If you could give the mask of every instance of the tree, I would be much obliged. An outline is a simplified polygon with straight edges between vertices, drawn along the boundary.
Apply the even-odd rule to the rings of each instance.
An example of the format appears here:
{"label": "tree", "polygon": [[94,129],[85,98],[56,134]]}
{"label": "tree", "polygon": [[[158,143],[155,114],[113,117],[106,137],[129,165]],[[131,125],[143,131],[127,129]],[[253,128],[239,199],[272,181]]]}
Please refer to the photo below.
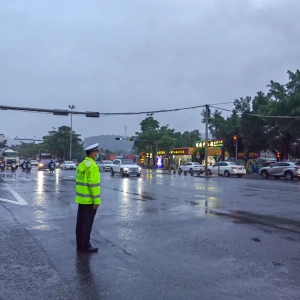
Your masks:
{"label": "tree", "polygon": [[170,125],[168,125],[160,127],[159,132],[159,136],[158,145],[160,149],[164,150],[169,154],[170,152],[174,147],[176,143],[176,138],[174,135],[175,130],[168,127]]}
{"label": "tree", "polygon": [[11,149],[20,153],[20,157],[24,159],[36,159],[36,155],[40,152],[42,146],[41,142],[40,144],[30,143],[21,142],[21,144],[12,146]]}
{"label": "tree", "polygon": [[153,118],[152,114],[149,116],[140,123],[141,127],[141,132],[136,132],[136,140],[134,144],[134,150],[137,146],[139,152],[152,152],[152,157],[155,157],[155,148],[157,147],[162,150],[165,150],[168,154],[174,147],[193,147],[196,141],[199,141],[201,138],[199,130],[194,130],[190,132],[186,131],[182,134],[181,132],[177,132],[173,129],[169,128],[169,125],[160,126],[159,122]]}
{"label": "tree", "polygon": [[6,148],[7,146],[7,140],[4,139],[3,142],[0,142],[0,149]]}
{"label": "tree", "polygon": [[190,132],[186,131],[182,133],[181,138],[181,147],[194,147],[196,141],[200,141],[201,139],[201,135],[199,131],[200,130],[194,130]]}
{"label": "tree", "polygon": [[134,142],[134,146],[137,146],[140,152],[152,152],[152,155],[153,159],[156,155],[155,150],[155,144],[158,142],[159,138],[159,122],[153,118],[152,114],[145,119],[140,123],[141,128],[141,132],[136,132],[136,141]]}
{"label": "tree", "polygon": [[253,99],[248,96],[244,98],[234,99],[234,107],[230,116],[224,119],[220,110],[215,110],[209,117],[209,129],[214,138],[219,138],[223,140],[223,154],[226,149],[233,157],[234,149],[232,139],[233,134],[238,136],[238,150],[245,153],[247,158],[250,151],[258,152],[263,150],[280,151],[282,155],[281,159],[288,159],[291,155],[296,158],[300,156],[300,79],[300,72],[298,69],[295,73],[288,71],[289,80],[287,84],[281,84],[272,80],[268,86],[269,90],[266,95],[262,92],[258,92]]}
{"label": "tree", "polygon": [[[62,126],[57,129],[59,130],[49,131],[48,135],[43,137],[43,141],[42,145],[43,151],[48,152],[54,155],[61,160],[67,159],[69,157],[70,141],[70,136],[71,128],[67,126]],[[82,159],[82,156],[84,156],[83,145],[79,134],[76,134],[73,130],[72,137],[72,147],[73,157],[77,159]]]}

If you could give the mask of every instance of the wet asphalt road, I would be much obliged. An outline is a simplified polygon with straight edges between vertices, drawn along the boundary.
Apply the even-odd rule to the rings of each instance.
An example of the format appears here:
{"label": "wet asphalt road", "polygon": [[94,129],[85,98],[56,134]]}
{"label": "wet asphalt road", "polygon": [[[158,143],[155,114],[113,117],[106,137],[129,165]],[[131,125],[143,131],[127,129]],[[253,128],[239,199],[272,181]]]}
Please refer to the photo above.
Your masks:
{"label": "wet asphalt road", "polygon": [[140,178],[130,178],[110,177],[109,173],[102,172],[102,204],[97,213],[92,234],[92,244],[99,247],[99,254],[77,254],[75,243],[75,226],[77,206],[74,202],[75,172],[57,170],[55,174],[33,170],[29,175],[18,170],[16,177],[11,177],[11,172],[0,173],[0,228],[1,232],[0,251],[0,300],[47,299],[136,299],[142,300],[165,299],[199,299],[203,300],[252,299],[300,299],[300,181],[257,180],[219,177],[207,179],[188,176],[171,175],[145,171]]}

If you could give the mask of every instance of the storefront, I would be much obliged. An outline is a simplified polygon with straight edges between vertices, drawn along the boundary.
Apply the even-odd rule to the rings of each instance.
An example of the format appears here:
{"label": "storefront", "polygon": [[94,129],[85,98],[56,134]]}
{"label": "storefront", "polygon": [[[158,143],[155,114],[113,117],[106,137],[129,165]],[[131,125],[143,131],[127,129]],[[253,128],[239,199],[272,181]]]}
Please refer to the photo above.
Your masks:
{"label": "storefront", "polygon": [[182,148],[174,148],[168,153],[164,150],[158,150],[157,154],[158,156],[156,162],[156,167],[159,168],[165,168],[171,166],[175,168],[176,168],[180,165],[184,164],[192,160],[192,155],[194,151],[194,148],[184,147]]}
{"label": "storefront", "polygon": [[[182,148],[174,148],[168,153],[164,150],[158,150],[157,152],[157,156],[155,164],[156,168],[162,169],[167,168],[170,166],[176,167],[192,160],[192,155],[194,151],[195,148],[184,147]],[[152,153],[146,153],[142,152],[141,154],[140,152],[140,163],[146,166],[152,166],[153,162]]]}
{"label": "storefront", "polygon": [[[212,164],[216,163],[217,159],[218,159],[221,157],[222,153],[223,141],[221,140],[208,140],[207,143],[207,150],[208,152],[207,157],[208,165],[212,165]],[[205,148],[206,144],[206,141],[198,141],[200,142],[196,142],[196,148]],[[228,152],[225,152],[225,156],[224,159],[226,160],[229,156]]]}

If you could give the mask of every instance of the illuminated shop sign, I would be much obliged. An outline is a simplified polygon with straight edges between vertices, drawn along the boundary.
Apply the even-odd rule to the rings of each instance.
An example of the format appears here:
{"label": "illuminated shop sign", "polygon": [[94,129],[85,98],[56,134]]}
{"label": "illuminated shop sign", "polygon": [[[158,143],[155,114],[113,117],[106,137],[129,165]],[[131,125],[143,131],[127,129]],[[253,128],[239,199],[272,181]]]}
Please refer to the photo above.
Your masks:
{"label": "illuminated shop sign", "polygon": [[[172,149],[169,153],[171,155],[190,155],[190,150],[187,146],[187,148],[176,148]],[[157,155],[161,156],[162,155],[167,155],[168,153],[164,150],[158,150],[157,153]]]}
{"label": "illuminated shop sign", "polygon": [[[207,142],[207,146],[210,147],[219,148],[223,147],[223,140],[208,140]],[[196,142],[196,147],[199,148],[204,148],[206,144],[206,141],[198,141],[200,142]]]}

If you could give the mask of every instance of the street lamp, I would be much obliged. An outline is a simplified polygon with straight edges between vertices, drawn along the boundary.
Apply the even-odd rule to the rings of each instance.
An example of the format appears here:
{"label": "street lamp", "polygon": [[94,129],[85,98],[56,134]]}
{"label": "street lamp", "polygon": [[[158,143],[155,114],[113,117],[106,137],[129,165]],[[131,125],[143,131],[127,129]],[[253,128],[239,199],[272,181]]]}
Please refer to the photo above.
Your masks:
{"label": "street lamp", "polygon": [[76,105],[69,105],[69,109],[71,110],[71,125],[70,140],[70,160],[72,160],[72,113],[73,109],[77,108],[74,106]]}

